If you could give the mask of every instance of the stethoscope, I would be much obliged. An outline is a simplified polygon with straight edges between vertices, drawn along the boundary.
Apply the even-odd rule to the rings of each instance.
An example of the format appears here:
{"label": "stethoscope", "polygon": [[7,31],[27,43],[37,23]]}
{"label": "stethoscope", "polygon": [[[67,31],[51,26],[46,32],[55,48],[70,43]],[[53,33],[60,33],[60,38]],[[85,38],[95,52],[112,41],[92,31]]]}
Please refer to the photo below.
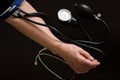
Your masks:
{"label": "stethoscope", "polygon": [[[17,18],[21,18],[31,22],[38,25],[43,25],[41,26],[47,27],[56,35],[57,35],[58,38],[64,42],[71,43],[72,43],[79,46],[80,47],[81,47],[90,53],[90,54],[101,62],[101,66],[99,66],[96,74],[95,74],[96,76],[91,78],[91,80],[94,80],[99,78],[102,73],[104,69],[105,59],[105,55],[103,51],[93,46],[94,45],[100,45],[104,43],[108,39],[110,32],[108,25],[98,16],[96,16],[93,12],[91,8],[84,4],[82,4],[76,5],[78,4],[75,5],[79,11],[82,11],[82,13],[97,20],[98,20],[103,23],[106,28],[108,36],[107,34],[107,36],[105,40],[98,42],[93,42],[91,38],[88,33],[87,33],[83,27],[82,28],[84,32],[90,41],[78,40],[74,40],[68,37],[62,33],[54,27],[50,25],[39,23],[35,21],[29,19],[26,17],[40,17],[44,19],[45,21],[49,21],[48,20],[46,16],[46,14],[40,12],[34,13],[27,13],[24,11],[18,8],[18,9],[13,15],[13,17]],[[40,50],[38,54],[35,59],[35,64],[37,64],[37,60],[39,60],[48,71],[49,71],[55,76],[61,80],[67,80],[65,79],[64,78],[60,76],[49,68],[43,61],[41,58],[42,55],[43,57],[43,55],[51,57],[55,59],[63,62],[64,63],[66,62],[62,60],[57,57],[54,56],[43,52],[44,51],[48,49],[45,48],[41,50]],[[66,9],[60,9],[58,12],[58,19],[61,21],[71,23],[73,21],[74,21],[76,25],[77,21],[72,15],[70,11]],[[84,75],[80,74],[73,73],[73,75],[71,79],[71,80],[79,80],[79,78],[83,77],[85,74]],[[86,79],[82,79],[80,80],[84,80]],[[93,71],[94,73],[94,70]],[[77,76],[77,79],[76,78]]]}

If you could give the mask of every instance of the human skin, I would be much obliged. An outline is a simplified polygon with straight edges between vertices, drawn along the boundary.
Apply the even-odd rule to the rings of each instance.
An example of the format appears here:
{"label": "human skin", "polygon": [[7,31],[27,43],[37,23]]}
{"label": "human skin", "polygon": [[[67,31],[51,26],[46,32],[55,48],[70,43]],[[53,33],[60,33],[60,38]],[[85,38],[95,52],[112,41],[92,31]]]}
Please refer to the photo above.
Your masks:
{"label": "human skin", "polygon": [[[23,19],[17,18],[15,18],[11,16],[12,17],[10,17],[6,20],[5,21],[11,25],[26,36],[33,40],[39,44],[45,47],[51,51],[52,51],[54,55],[55,54],[63,58],[70,67],[77,73],[85,73],[99,65],[100,65],[100,62],[99,62],[95,59],[86,51],[80,47],[77,46],[73,44],[67,43],[65,43],[61,41],[56,37],[55,37],[49,29],[49,28],[38,25],[30,22]],[[19,8],[28,13],[37,12],[27,1],[24,1]],[[29,19],[45,24],[44,20],[42,18],[36,17],[29,17]]]}

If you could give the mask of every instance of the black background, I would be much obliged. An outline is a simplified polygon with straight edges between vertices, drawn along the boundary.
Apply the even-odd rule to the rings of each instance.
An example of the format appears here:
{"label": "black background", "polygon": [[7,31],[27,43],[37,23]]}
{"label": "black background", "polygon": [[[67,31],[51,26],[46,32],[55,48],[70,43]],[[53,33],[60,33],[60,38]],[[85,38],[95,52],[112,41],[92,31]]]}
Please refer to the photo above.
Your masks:
{"label": "black background", "polygon": [[[81,36],[78,31],[75,31],[74,33],[75,28],[71,27],[69,26],[71,25],[64,25],[60,23],[57,19],[57,11],[62,8],[66,8],[70,10],[75,17],[78,18],[78,17],[75,12],[74,4],[77,3],[83,3],[89,5],[93,9],[95,13],[101,13],[102,15],[102,19],[103,19],[107,22],[109,26],[111,31],[111,35],[109,39],[105,44],[101,46],[101,49],[106,53],[107,57],[107,61],[106,68],[104,73],[101,77],[101,80],[120,80],[120,57],[119,59],[120,53],[120,9],[119,11],[120,5],[120,1],[118,0],[29,0],[28,2],[32,3],[31,4],[36,10],[47,13],[50,21],[51,25],[53,25],[57,28],[62,32],[70,37],[75,39],[79,39],[79,36]],[[42,67],[34,66],[34,59],[41,46],[31,40],[19,32],[8,24],[5,24],[7,23],[1,21],[0,24],[0,37],[1,35],[0,44],[0,76],[1,80],[11,79],[16,80],[58,80],[54,77],[47,71]],[[81,24],[83,24],[88,30],[89,31],[96,32],[96,34],[91,33],[95,39],[96,40],[100,40],[104,38],[105,31],[101,28],[102,26],[94,24],[94,22],[89,19],[81,19]]]}

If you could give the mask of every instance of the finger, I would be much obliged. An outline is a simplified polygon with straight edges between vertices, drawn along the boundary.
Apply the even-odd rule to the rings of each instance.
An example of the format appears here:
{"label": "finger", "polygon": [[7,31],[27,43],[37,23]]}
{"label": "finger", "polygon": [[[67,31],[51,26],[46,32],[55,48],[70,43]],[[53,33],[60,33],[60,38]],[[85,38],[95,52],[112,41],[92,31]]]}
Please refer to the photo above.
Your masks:
{"label": "finger", "polygon": [[78,67],[74,68],[74,71],[77,73],[85,73],[89,72],[90,68],[89,66],[89,68],[85,66],[80,64]]}
{"label": "finger", "polygon": [[95,59],[93,62],[94,63],[98,65],[100,65],[100,62],[99,61]]}
{"label": "finger", "polygon": [[76,71],[74,72],[81,73],[86,73],[91,69],[95,68],[99,63],[98,64],[97,60],[91,61],[90,60],[85,58],[84,56],[80,55],[79,55],[78,59],[79,57],[78,61],[79,59],[78,64],[76,67],[77,68],[72,68]]}
{"label": "finger", "polygon": [[79,50],[80,54],[81,54],[86,58],[92,61],[95,59],[86,51],[81,48]]}
{"label": "finger", "polygon": [[87,59],[81,55],[80,58],[83,65],[87,67],[93,67],[93,68],[97,66],[97,65],[101,65],[99,64],[101,63],[96,60],[90,61],[92,60]]}

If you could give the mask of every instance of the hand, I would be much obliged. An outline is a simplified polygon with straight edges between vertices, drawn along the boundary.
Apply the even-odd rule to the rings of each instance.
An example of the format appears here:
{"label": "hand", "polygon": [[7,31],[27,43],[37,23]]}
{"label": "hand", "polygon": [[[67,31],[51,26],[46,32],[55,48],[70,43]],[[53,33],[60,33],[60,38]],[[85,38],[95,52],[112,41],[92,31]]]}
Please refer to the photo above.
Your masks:
{"label": "hand", "polygon": [[89,70],[94,68],[99,65],[100,65],[100,62],[99,62],[91,56],[88,52],[77,46],[73,44],[62,43],[55,48],[57,49],[52,52],[58,55],[63,58],[70,67],[77,73],[85,73],[89,71]]}

